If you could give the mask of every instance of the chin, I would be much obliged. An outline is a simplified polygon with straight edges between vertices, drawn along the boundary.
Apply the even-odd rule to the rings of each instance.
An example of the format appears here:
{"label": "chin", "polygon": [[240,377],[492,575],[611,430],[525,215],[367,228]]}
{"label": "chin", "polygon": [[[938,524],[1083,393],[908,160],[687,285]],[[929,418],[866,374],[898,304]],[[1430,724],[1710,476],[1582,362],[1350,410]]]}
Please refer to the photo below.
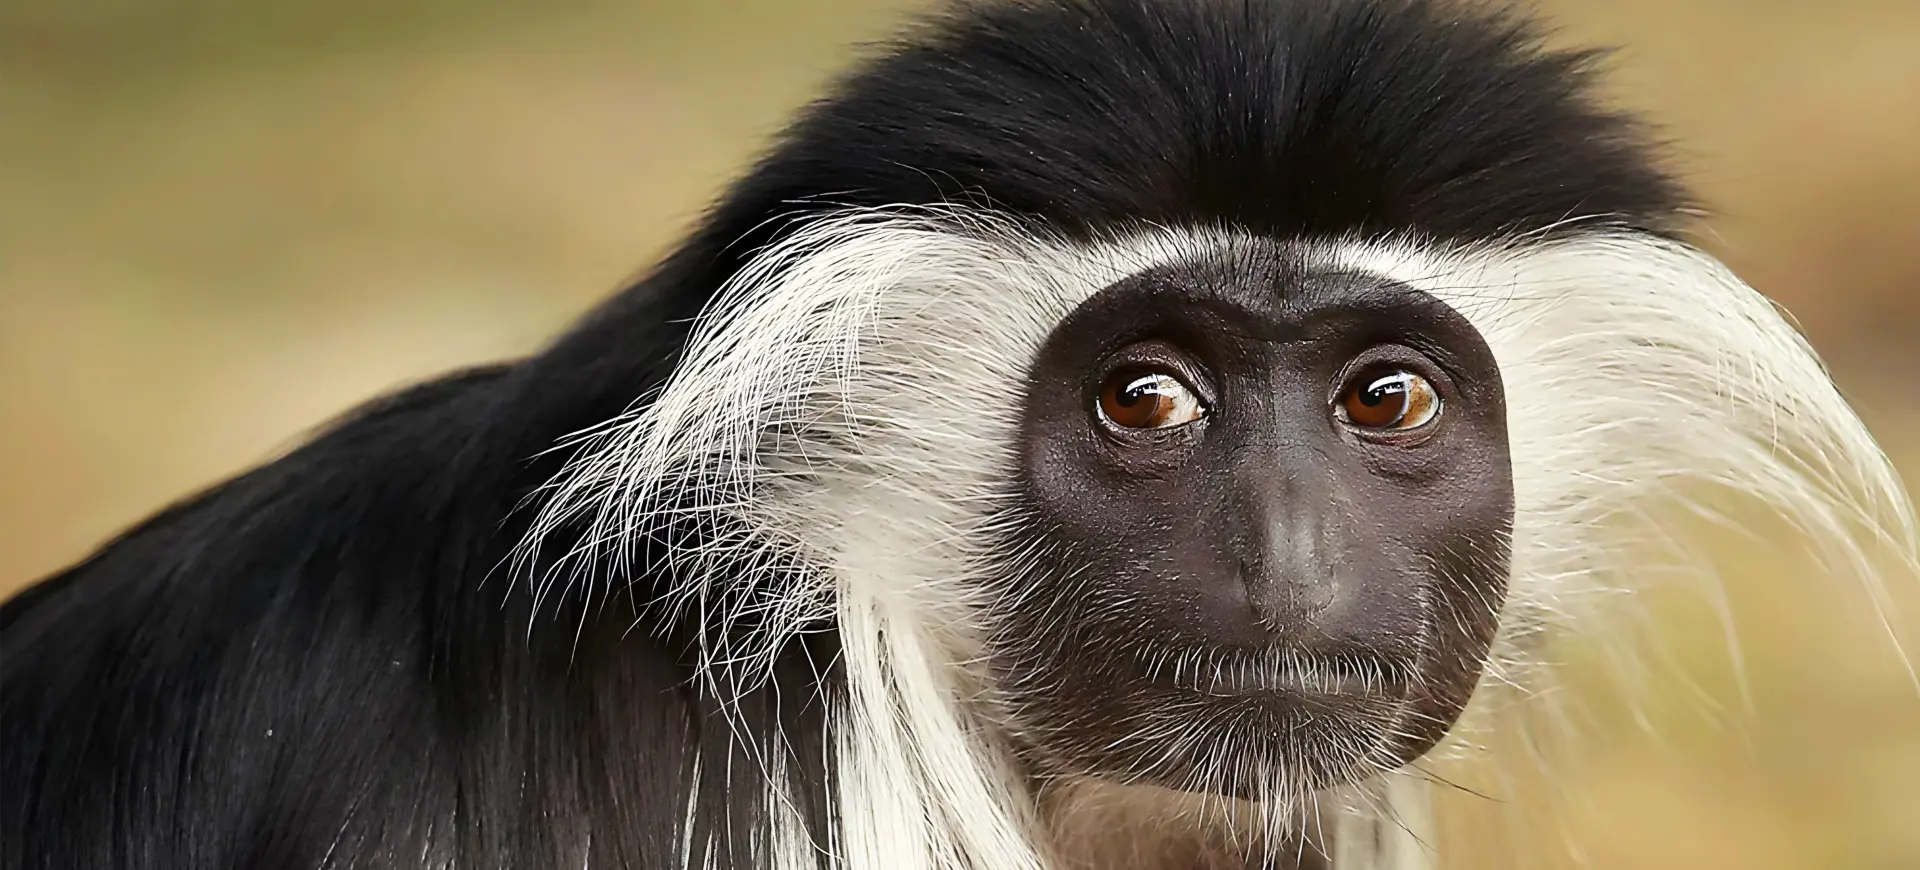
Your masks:
{"label": "chin", "polygon": [[1199,730],[1155,772],[1158,785],[1207,795],[1267,803],[1294,803],[1310,794],[1358,782],[1395,767],[1403,750],[1394,742],[1397,727],[1411,707],[1405,700],[1393,696],[1309,693],[1281,690],[1263,696],[1197,697],[1191,701],[1197,720],[1211,725]]}

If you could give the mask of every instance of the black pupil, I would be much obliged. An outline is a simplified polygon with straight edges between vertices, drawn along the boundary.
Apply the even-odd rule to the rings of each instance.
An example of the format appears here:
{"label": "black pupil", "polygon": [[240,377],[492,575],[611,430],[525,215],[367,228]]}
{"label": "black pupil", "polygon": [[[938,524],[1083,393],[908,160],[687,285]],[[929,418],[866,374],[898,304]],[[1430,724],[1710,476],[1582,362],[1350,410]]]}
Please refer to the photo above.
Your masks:
{"label": "black pupil", "polygon": [[1397,377],[1377,382],[1362,392],[1359,398],[1363,405],[1370,408],[1379,406],[1383,402],[1391,395],[1404,394],[1406,390],[1406,385],[1403,379]]}
{"label": "black pupil", "polygon": [[1155,376],[1145,376],[1132,382],[1117,395],[1117,401],[1123,407],[1130,408],[1149,396],[1159,393],[1159,378]]}

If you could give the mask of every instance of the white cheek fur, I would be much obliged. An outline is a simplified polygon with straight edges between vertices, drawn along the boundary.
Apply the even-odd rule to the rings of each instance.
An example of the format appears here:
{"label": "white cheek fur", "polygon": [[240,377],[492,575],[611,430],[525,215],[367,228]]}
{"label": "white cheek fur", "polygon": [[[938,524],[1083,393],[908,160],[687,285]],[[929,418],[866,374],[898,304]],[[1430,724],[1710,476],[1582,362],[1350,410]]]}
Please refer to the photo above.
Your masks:
{"label": "white cheek fur", "polygon": [[[649,511],[663,491],[695,496],[681,508],[727,536],[676,556],[696,581],[674,591],[673,604],[711,628],[751,612],[763,629],[744,643],[709,643],[709,679],[759,680],[780,640],[812,620],[834,620],[843,641],[850,700],[832,715],[843,820],[827,844],[847,870],[1039,870],[1058,866],[1027,789],[1009,770],[994,711],[958,699],[979,696],[977,628],[1010,601],[987,601],[975,576],[986,530],[1005,520],[1016,402],[995,419],[969,399],[980,385],[1012,384],[1060,318],[1098,290],[1141,269],[1212,251],[1236,238],[1228,230],[1144,228],[1090,245],[1027,237],[989,212],[905,208],[851,212],[818,220],[753,260],[713,302],[678,373],[651,402],[578,438],[586,449],[548,489],[532,531],[516,553],[521,568],[535,564],[541,537],[565,523],[585,522],[587,542],[533,581],[545,596],[561,583],[593,594],[632,571],[630,541],[669,519]],[[1764,299],[1707,256],[1680,244],[1629,233],[1596,232],[1563,240],[1445,248],[1416,238],[1310,240],[1300,246],[1313,262],[1386,276],[1430,293],[1464,314],[1489,342],[1506,382],[1517,505],[1512,588],[1491,667],[1462,725],[1493,715],[1508,690],[1540,691],[1552,674],[1536,666],[1535,640],[1557,632],[1602,631],[1606,600],[1636,583],[1614,521],[1681,494],[1688,481],[1730,488],[1778,512],[1806,532],[1829,568],[1882,595],[1875,552],[1913,561],[1915,520],[1893,470],[1802,340]],[[1340,796],[1341,870],[1410,870],[1428,865],[1425,783],[1414,776],[1387,776]],[[813,860],[796,815],[774,814],[765,865],[790,870]],[[742,577],[741,560],[776,554],[807,565],[806,581],[750,596],[741,593],[774,575]],[[1290,824],[1298,807],[1274,806],[1268,824]]]}

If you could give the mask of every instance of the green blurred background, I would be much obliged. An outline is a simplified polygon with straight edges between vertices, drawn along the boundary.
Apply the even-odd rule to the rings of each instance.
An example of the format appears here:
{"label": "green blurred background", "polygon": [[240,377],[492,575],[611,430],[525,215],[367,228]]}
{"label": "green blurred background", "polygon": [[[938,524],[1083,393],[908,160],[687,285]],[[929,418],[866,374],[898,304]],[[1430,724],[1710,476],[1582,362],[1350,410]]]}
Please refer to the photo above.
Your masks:
{"label": "green blurred background", "polygon": [[[858,42],[885,34],[910,7],[896,0],[684,0],[677,2],[485,0],[0,0],[0,595],[55,569],[167,500],[272,455],[333,414],[394,385],[450,367],[526,351],[652,260]],[[1652,605],[1680,665],[1647,680],[1643,704],[1628,706],[1598,679],[1596,656],[1569,653],[1574,695],[1587,694],[1589,743],[1551,775],[1488,780],[1443,801],[1449,867],[1742,868],[1920,868],[1920,697],[1856,595],[1731,545],[1724,549],[1750,682],[1742,700],[1717,628],[1688,607]],[[1795,314],[1911,480],[1920,472],[1920,2],[1910,0],[1542,0],[1565,41],[1618,45],[1610,95],[1661,123],[1711,207],[1703,241]],[[1901,628],[1916,636],[1917,595],[1907,586]]]}

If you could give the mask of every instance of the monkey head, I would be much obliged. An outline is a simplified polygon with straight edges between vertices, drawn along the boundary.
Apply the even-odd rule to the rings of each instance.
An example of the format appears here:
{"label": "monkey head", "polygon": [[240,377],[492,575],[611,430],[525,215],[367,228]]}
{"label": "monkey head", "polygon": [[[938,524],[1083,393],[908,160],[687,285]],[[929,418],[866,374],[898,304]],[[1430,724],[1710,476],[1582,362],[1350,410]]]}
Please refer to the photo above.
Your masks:
{"label": "monkey head", "polygon": [[1053,328],[1026,376],[1016,478],[1023,521],[1004,532],[1006,552],[1037,554],[1005,579],[1007,607],[991,633],[991,659],[1014,719],[1043,767],[1254,799],[1275,788],[1323,788],[1398,767],[1427,751],[1455,721],[1482,671],[1505,595],[1514,504],[1500,372],[1484,340],[1458,312],[1420,290],[1381,277],[1331,269],[1282,244],[1250,241],[1131,276],[1099,291]]}

